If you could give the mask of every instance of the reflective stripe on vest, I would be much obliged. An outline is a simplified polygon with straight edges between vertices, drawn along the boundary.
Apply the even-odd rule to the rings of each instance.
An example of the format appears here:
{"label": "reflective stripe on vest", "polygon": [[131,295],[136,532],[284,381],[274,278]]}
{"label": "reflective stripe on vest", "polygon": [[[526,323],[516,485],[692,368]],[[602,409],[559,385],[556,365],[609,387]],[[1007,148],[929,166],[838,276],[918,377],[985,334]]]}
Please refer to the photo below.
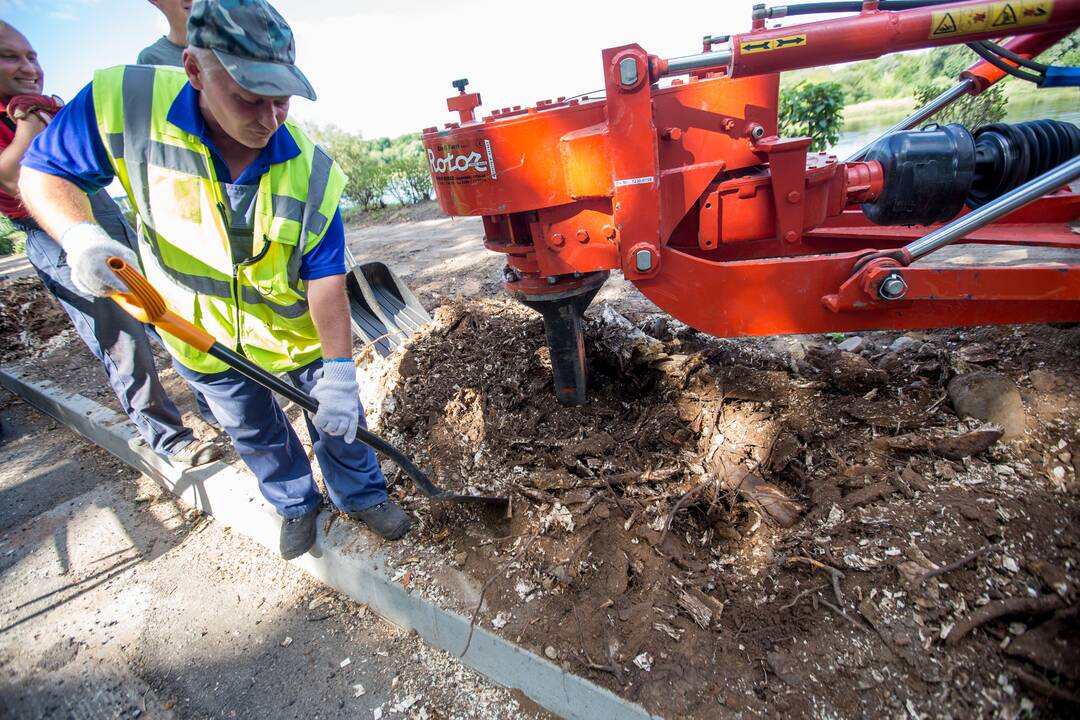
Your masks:
{"label": "reflective stripe on vest", "polygon": [[[144,271],[165,297],[172,309],[274,373],[305,365],[321,355],[318,337],[308,312],[305,287],[299,275],[303,255],[322,239],[340,200],[346,177],[332,159],[290,122],[285,126],[301,151],[298,157],[274,165],[260,179],[254,208],[253,259],[243,263],[232,261],[222,199],[209,151],[198,138],[166,122],[170,107],[186,83],[186,74],[176,69],[129,65],[97,72],[94,79],[95,110],[103,143],[138,216]],[[185,365],[201,372],[218,372],[222,363],[167,337],[171,352]]]}

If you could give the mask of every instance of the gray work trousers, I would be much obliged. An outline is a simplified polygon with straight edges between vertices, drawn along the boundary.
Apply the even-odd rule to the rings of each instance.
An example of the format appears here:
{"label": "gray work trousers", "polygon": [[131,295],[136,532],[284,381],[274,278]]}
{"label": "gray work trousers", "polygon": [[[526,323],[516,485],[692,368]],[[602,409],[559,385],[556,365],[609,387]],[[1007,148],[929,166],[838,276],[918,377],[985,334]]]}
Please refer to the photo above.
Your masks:
{"label": "gray work trousers", "polygon": [[[79,335],[94,355],[101,361],[111,386],[125,411],[146,443],[157,453],[167,455],[178,452],[193,440],[193,432],[183,425],[179,410],[168,396],[159,379],[145,326],[128,314],[110,299],[85,295],[73,285],[65,254],[60,245],[28,217],[15,222],[27,233],[26,256],[48,291],[56,297],[70,318]],[[116,204],[103,189],[90,197],[95,218],[111,237],[138,251],[135,235]]]}

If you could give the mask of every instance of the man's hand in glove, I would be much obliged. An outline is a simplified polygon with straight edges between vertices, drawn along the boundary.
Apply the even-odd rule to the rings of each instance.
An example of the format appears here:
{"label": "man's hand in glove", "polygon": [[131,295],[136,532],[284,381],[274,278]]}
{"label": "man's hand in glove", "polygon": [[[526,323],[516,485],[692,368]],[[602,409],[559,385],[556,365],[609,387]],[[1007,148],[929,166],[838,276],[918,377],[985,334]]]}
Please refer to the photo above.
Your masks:
{"label": "man's hand in glove", "polygon": [[67,256],[67,261],[71,269],[73,283],[80,290],[92,296],[105,297],[124,287],[122,283],[108,266],[107,259],[115,255],[134,267],[139,267],[137,255],[127,246],[111,238],[101,226],[94,223],[79,223],[66,230],[60,239],[60,243]]}
{"label": "man's hand in glove", "polygon": [[58,96],[32,95],[18,95],[11,98],[6,104],[6,112],[14,121],[22,120],[32,116],[36,116],[47,124],[63,106],[63,102]]}
{"label": "man's hand in glove", "polygon": [[355,439],[359,421],[358,398],[359,389],[356,377],[356,368],[351,358],[324,361],[321,374],[310,394],[318,401],[319,407],[312,421],[319,430],[331,435],[344,437],[345,442],[352,443]]}

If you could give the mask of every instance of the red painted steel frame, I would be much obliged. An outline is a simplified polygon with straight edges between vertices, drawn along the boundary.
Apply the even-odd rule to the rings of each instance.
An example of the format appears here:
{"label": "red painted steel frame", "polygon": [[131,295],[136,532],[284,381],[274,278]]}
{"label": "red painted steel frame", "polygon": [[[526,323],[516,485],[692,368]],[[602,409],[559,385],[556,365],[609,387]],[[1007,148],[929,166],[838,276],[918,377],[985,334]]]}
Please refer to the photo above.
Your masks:
{"label": "red painted steel frame", "polygon": [[[423,131],[438,200],[448,215],[483,215],[487,248],[505,253],[513,276],[507,288],[535,296],[569,296],[594,273],[618,269],[658,306],[695,328],[721,336],[1080,320],[1080,267],[1075,264],[1011,268],[908,266],[884,258],[866,262],[875,252],[897,248],[929,232],[924,228],[874,226],[855,208],[881,193],[883,180],[879,163],[842,163],[824,154],[807,154],[808,140],[776,137],[778,71],[879,56],[888,52],[991,37],[1001,32],[977,32],[941,40],[929,32],[935,13],[975,11],[1001,3],[971,2],[898,12],[867,11],[854,16],[734,36],[731,72],[700,70],[663,88],[654,83],[667,63],[633,44],[603,51],[605,98],[540,101],[532,108],[503,108],[476,122],[471,96],[450,99],[462,122]],[[1080,238],[1066,226],[1080,216],[1080,196],[1064,191],[1043,198],[969,235],[964,242],[1037,245],[1080,250]],[[1050,12],[1007,44],[1013,51],[1031,58],[1080,25],[1080,0],[1026,3]],[[886,302],[877,298],[877,286],[888,273],[901,273],[910,289],[902,301]],[[1004,73],[980,60],[962,75],[975,80],[974,95],[1000,80]],[[743,44],[802,37],[796,45],[769,52],[743,52]]]}
{"label": "red painted steel frame", "polygon": [[[1003,4],[983,1],[932,6],[896,12],[874,10],[853,16],[732,36],[735,57],[732,66],[732,77],[784,71],[879,57],[886,54],[934,46],[994,39],[1006,34],[1040,33],[1075,29],[1080,10],[1080,0],[1055,0],[1043,3],[1022,3],[1018,0],[1013,5],[1029,5],[1050,6],[1045,18],[1036,24],[994,27],[988,22],[984,31],[935,36],[933,22],[950,10],[958,22],[962,16],[991,11]],[[765,52],[743,52],[747,43],[754,45],[805,34],[804,42]]]}

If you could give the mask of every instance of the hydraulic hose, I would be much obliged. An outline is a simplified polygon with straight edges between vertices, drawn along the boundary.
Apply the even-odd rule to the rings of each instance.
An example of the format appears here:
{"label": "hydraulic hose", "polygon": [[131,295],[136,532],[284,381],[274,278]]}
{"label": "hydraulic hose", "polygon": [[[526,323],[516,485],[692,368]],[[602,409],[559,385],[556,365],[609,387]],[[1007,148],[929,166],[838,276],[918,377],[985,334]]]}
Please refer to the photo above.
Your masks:
{"label": "hydraulic hose", "polygon": [[995,52],[989,49],[982,43],[977,42],[975,43],[968,43],[968,47],[987,62],[1011,76],[1040,85],[1043,81],[1042,75],[1028,72],[1014,65],[1011,65]]}
{"label": "hydraulic hose", "polygon": [[[769,19],[777,19],[781,17],[814,14],[858,13],[862,11],[863,3],[856,0],[834,2],[814,2],[772,7],[765,11],[765,17]],[[885,11],[897,11],[957,2],[957,0],[882,0],[878,5],[879,9]]]}

